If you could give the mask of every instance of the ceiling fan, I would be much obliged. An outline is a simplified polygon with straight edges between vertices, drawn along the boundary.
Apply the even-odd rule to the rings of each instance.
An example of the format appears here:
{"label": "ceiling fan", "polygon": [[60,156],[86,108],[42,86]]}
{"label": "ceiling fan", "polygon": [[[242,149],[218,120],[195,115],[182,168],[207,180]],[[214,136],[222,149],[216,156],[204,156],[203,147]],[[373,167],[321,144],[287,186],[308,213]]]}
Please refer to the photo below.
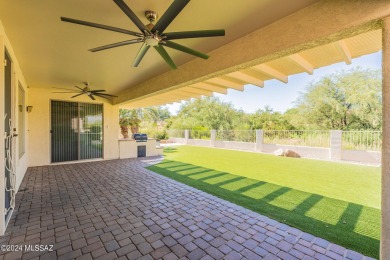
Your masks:
{"label": "ceiling fan", "polygon": [[143,44],[134,60],[132,66],[137,67],[151,46],[155,48],[156,50],[171,68],[176,69],[177,67],[167,52],[164,47],[175,49],[204,59],[206,59],[210,56],[171,41],[177,39],[223,36],[225,35],[224,29],[216,30],[187,31],[173,32],[169,32],[165,33],[164,31],[189,2],[191,0],[175,0],[154,26],[154,23],[157,18],[157,13],[153,11],[145,11],[145,17],[151,22],[147,25],[144,25],[140,19],[135,14],[125,3],[123,0],[113,0],[119,7],[138,28],[141,32],[141,33],[115,27],[64,17],[60,17],[62,21],[117,32],[134,36],[138,38],[110,44],[90,49],[91,52],[95,52],[117,47],[138,43],[143,43]]}
{"label": "ceiling fan", "polygon": [[103,92],[107,91],[105,90],[92,90],[89,88],[89,84],[88,82],[84,82],[82,83],[86,86],[83,88],[77,86],[73,86],[76,88],[75,90],[66,88],[62,88],[52,87],[56,89],[68,90],[69,91],[55,92],[52,93],[56,93],[78,93],[70,98],[74,98],[76,97],[84,94],[88,96],[93,100],[96,100],[94,96],[100,97],[104,98],[109,99],[112,97],[116,97],[118,96],[102,93]]}

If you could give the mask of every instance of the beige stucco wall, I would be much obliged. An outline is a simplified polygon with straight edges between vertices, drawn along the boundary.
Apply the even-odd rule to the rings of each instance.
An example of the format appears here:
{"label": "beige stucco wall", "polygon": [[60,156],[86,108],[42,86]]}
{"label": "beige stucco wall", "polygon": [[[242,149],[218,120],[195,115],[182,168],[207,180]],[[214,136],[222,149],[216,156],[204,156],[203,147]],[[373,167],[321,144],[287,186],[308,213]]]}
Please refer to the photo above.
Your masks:
{"label": "beige stucco wall", "polygon": [[[28,121],[27,119],[28,115],[26,112],[25,117],[25,152],[19,159],[19,144],[18,146],[19,139],[16,139],[15,150],[15,160],[17,161],[16,170],[17,174],[16,175],[16,186],[17,190],[19,189],[21,182],[22,184],[23,179],[28,167],[29,161],[29,155],[27,146],[28,144],[28,140],[29,138],[27,128],[28,130]],[[28,102],[28,94],[26,84],[21,83],[21,85],[25,92],[25,103],[27,106]],[[15,93],[17,98],[19,89],[19,85],[16,85]],[[17,121],[18,120],[17,116],[19,114],[15,113],[16,115],[15,117]]]}
{"label": "beige stucco wall", "polygon": [[390,259],[390,187],[390,17],[384,20],[383,33],[383,50],[382,57],[383,61],[382,68],[382,75],[383,79],[382,92],[383,113],[382,118],[383,123],[382,128],[382,200],[382,210],[381,241],[381,251],[380,255],[381,259]]}
{"label": "beige stucco wall", "polygon": [[[5,175],[4,170],[5,169],[3,157],[5,159],[4,142],[0,142],[0,190],[4,191],[4,180],[3,176]],[[4,70],[3,66],[0,66],[0,102],[2,103],[4,99]],[[4,39],[3,32],[1,36],[0,34],[0,60],[4,60]],[[4,218],[0,218],[0,235],[4,234],[5,228],[5,223],[3,219]],[[0,196],[0,209],[3,209],[5,207],[4,203],[4,192],[2,192]],[[0,120],[0,133],[4,133],[4,120]],[[4,106],[0,106],[0,115],[4,115]],[[2,28],[1,25],[0,23],[0,27]]]}
{"label": "beige stucco wall", "polygon": [[[18,128],[17,98],[19,89],[19,82],[25,92],[25,105],[33,106],[33,112],[25,114],[25,153],[19,159],[19,141],[16,137],[13,142],[14,164],[16,168],[16,189],[18,190],[21,183],[29,166],[46,165],[50,163],[50,138],[49,111],[50,99],[63,100],[71,100],[64,95],[53,94],[51,89],[29,89],[24,77],[15,52],[3,26],[0,19],[0,60],[4,61],[4,50],[6,49],[12,60],[12,118],[14,123],[13,127]],[[118,120],[119,108],[104,100],[99,100],[95,103],[104,103],[104,159],[115,159],[119,157],[118,138]],[[0,190],[5,190],[4,173],[4,142],[0,142]],[[0,105],[0,116],[4,115],[4,66],[0,66]],[[4,234],[5,230],[5,222],[2,216],[0,219],[0,235]],[[0,194],[0,209],[4,209],[4,192]],[[73,101],[81,101],[90,102],[91,100],[87,97],[81,97],[77,99],[70,99]],[[0,133],[4,133],[4,119],[0,120]]]}
{"label": "beige stucco wall", "polygon": [[[6,32],[4,28],[0,20],[0,60],[4,61],[4,50],[6,49],[11,58],[12,62],[12,113],[13,127],[18,128],[18,114],[16,111],[17,105],[17,97],[19,89],[19,82],[25,91],[26,95],[25,103],[28,104],[28,89],[21,69],[18,62],[17,55],[14,51],[12,46],[6,34]],[[28,165],[29,155],[27,151],[20,159],[18,155],[19,140],[16,137],[13,141],[14,150],[13,151],[13,162],[15,166],[16,174],[16,189],[18,189],[26,172]],[[4,66],[0,66],[0,117],[2,118],[0,121],[0,133],[4,133],[4,99]],[[0,190],[4,191],[5,187],[4,176],[5,176],[4,169],[4,160],[5,156],[4,151],[4,141],[0,141]],[[4,218],[0,217],[0,235],[4,233],[5,227]],[[25,125],[26,151],[27,149],[28,136],[27,131],[28,124],[27,118],[25,118]],[[0,209],[4,209],[4,192],[2,192],[0,196]]]}
{"label": "beige stucco wall", "polygon": [[113,106],[110,102],[104,99],[98,99],[94,102],[88,97],[84,95],[76,98],[70,98],[70,93],[65,93],[61,94],[52,92],[56,89],[32,88],[29,91],[29,104],[27,105],[34,106],[32,112],[28,114],[29,128],[28,126],[29,140],[28,147],[30,154],[29,166],[37,166],[50,164],[50,114],[50,100],[55,100],[79,102],[96,103],[103,104],[104,122],[104,129],[103,133],[104,137],[104,159],[115,159],[119,158],[118,138],[118,129],[119,109],[117,106]]}
{"label": "beige stucco wall", "polygon": [[202,59],[194,59],[187,63],[180,66],[176,70],[172,70],[135,85],[130,86],[114,99],[114,104],[124,103],[152,95],[157,92],[161,93],[235,71],[247,68],[262,63],[315,47],[346,38],[368,31],[381,28],[380,20],[390,15],[390,1],[386,0],[323,0],[251,33],[235,40],[209,53],[210,57],[205,63]]}

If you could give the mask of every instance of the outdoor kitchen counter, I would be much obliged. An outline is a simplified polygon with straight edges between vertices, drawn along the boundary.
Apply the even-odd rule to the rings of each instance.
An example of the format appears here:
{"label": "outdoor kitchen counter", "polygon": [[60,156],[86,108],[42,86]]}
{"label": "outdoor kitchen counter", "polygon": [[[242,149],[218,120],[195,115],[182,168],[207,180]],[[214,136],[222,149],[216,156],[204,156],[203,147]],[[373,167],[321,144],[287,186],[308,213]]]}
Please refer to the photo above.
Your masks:
{"label": "outdoor kitchen counter", "polygon": [[146,142],[137,142],[133,139],[120,139],[118,140],[119,146],[119,157],[120,159],[131,158],[137,158],[139,154],[139,150],[142,149],[146,148],[146,152],[145,157],[162,155],[163,151],[161,147],[157,147],[157,140],[153,138],[148,138]]}

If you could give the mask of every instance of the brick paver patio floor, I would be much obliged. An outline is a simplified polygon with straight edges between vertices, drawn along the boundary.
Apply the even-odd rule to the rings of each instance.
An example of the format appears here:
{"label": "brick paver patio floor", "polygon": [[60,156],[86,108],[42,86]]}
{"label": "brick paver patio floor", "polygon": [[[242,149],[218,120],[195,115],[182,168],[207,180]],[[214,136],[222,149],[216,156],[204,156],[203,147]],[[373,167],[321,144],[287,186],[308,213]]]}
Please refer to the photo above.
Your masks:
{"label": "brick paver patio floor", "polygon": [[52,252],[27,250],[12,252],[0,252],[0,259],[179,259],[347,259],[368,259],[362,255],[278,222],[211,195],[151,172],[143,167],[147,164],[160,159],[148,160],[129,159],[57,165],[30,168],[26,174],[17,197],[17,207],[4,236],[0,238],[0,245],[54,245]]}

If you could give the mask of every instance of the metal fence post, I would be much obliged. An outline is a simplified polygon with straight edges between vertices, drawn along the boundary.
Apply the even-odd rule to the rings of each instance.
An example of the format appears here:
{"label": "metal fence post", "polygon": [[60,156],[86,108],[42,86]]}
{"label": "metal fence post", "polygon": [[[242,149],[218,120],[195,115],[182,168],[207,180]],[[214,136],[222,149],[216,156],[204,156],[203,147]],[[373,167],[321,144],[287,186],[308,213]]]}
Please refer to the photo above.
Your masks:
{"label": "metal fence post", "polygon": [[216,134],[216,130],[211,130],[210,135],[210,145],[211,147],[215,147]]}
{"label": "metal fence post", "polygon": [[341,160],[342,148],[342,131],[340,130],[331,130],[330,133],[330,159],[333,160]]}
{"label": "metal fence post", "polygon": [[255,151],[258,152],[262,152],[263,144],[263,138],[264,138],[263,134],[264,134],[263,130],[256,130],[256,140]]}

